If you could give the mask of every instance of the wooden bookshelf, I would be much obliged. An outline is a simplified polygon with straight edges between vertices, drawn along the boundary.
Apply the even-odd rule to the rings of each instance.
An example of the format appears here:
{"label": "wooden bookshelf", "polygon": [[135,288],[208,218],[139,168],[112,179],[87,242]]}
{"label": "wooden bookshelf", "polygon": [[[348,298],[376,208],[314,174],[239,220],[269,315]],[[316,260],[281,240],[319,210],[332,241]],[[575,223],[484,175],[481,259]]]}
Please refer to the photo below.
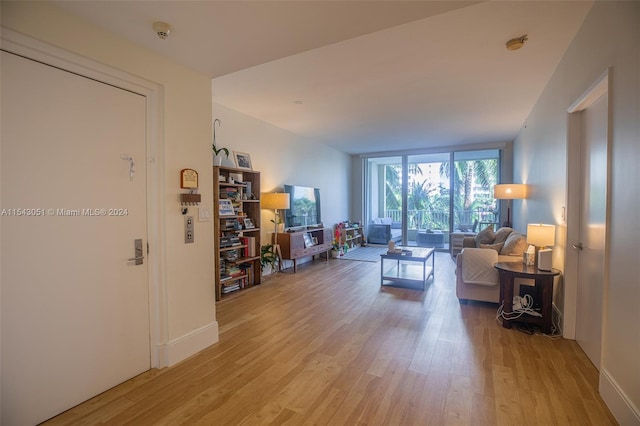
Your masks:
{"label": "wooden bookshelf", "polygon": [[341,244],[346,244],[349,249],[354,249],[363,245],[363,228],[360,226],[351,226],[353,227],[341,228]]}
{"label": "wooden bookshelf", "polygon": [[[233,294],[261,283],[260,249],[261,245],[260,228],[261,224],[260,195],[260,172],[219,166],[213,166],[214,189],[213,194],[214,226],[215,297],[218,302],[227,296]],[[220,200],[229,200],[233,208],[233,214],[220,215]],[[245,219],[249,219],[254,228],[248,227]]]}

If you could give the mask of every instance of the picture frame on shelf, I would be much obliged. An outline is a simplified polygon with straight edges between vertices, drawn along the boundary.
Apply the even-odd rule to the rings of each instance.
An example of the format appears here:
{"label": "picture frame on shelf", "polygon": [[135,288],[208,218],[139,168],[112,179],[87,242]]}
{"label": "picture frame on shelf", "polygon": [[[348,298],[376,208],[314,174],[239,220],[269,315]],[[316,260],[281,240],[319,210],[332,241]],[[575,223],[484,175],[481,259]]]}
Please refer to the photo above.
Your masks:
{"label": "picture frame on shelf", "polygon": [[255,226],[251,218],[244,218],[244,225],[245,229],[254,229],[255,227]]}
{"label": "picture frame on shelf", "polygon": [[236,162],[236,168],[240,169],[249,170],[253,170],[252,168],[252,164],[250,155],[251,154],[234,151],[234,158]]}
{"label": "picture frame on shelf", "polygon": [[310,234],[308,233],[304,233],[303,237],[305,246],[305,248],[308,248],[314,246],[314,243],[312,238]]}
{"label": "picture frame on shelf", "polygon": [[235,212],[231,200],[227,199],[220,199],[219,202],[219,215],[222,216],[231,216],[235,215]]}

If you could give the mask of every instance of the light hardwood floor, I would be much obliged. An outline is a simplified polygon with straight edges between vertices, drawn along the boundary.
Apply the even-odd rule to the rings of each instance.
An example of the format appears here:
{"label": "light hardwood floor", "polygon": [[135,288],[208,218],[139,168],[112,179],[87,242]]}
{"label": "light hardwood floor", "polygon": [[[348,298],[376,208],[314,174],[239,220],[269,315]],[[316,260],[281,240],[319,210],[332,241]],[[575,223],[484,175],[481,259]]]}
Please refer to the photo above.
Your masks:
{"label": "light hardwood floor", "polygon": [[446,253],[437,253],[435,277],[424,291],[379,286],[380,264],[342,260],[320,261],[300,266],[297,274],[282,273],[268,279],[263,285],[217,304],[220,342],[172,368],[149,371],[49,421],[49,424],[104,424],[307,425],[456,425],[605,425],[617,424],[597,393],[597,371],[574,341],[526,335],[515,329],[505,330],[495,321],[496,305],[473,303],[460,305],[455,296],[454,263]]}

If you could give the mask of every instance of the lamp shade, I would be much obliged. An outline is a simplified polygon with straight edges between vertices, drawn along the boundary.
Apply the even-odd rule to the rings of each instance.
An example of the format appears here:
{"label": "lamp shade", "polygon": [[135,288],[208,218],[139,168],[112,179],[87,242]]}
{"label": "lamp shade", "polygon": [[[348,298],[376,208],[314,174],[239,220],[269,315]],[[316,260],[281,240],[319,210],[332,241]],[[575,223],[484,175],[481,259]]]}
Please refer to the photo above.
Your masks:
{"label": "lamp shade", "polygon": [[539,247],[553,246],[555,243],[555,225],[543,224],[527,224],[527,242],[532,245]]}
{"label": "lamp shade", "polygon": [[494,186],[494,199],[527,199],[528,188],[526,184],[498,184]]}
{"label": "lamp shade", "polygon": [[288,193],[261,193],[261,207],[265,209],[273,209],[277,210],[290,208],[290,198]]}

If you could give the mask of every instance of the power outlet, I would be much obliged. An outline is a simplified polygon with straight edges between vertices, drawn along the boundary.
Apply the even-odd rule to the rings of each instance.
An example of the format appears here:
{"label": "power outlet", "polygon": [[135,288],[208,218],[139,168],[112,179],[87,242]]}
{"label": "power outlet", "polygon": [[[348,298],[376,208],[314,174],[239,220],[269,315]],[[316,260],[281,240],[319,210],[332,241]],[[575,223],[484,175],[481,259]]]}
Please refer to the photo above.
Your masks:
{"label": "power outlet", "polygon": [[192,243],[194,243],[194,220],[193,216],[186,215],[184,221],[185,219],[185,244]]}

